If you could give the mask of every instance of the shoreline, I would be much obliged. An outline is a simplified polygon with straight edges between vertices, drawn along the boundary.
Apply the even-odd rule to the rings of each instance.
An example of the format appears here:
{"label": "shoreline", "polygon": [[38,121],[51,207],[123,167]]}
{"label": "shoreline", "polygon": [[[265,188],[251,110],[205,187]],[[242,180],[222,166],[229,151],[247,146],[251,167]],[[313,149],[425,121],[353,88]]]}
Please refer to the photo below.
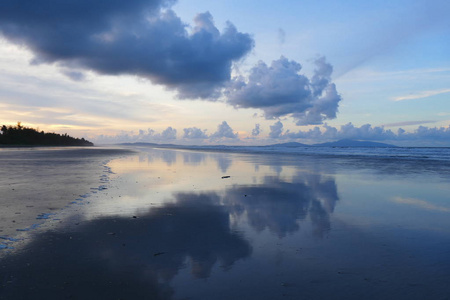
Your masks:
{"label": "shoreline", "polygon": [[64,213],[68,207],[78,205],[97,189],[100,190],[102,186],[109,181],[107,163],[117,157],[133,153],[128,150],[84,147],[71,148],[35,147],[31,148],[18,148],[14,149],[8,148],[9,152],[0,152],[0,180],[2,184],[0,188],[2,205],[0,229],[0,245],[6,249],[13,247],[12,242],[17,242],[17,238],[32,232],[50,222],[59,222],[58,215]]}

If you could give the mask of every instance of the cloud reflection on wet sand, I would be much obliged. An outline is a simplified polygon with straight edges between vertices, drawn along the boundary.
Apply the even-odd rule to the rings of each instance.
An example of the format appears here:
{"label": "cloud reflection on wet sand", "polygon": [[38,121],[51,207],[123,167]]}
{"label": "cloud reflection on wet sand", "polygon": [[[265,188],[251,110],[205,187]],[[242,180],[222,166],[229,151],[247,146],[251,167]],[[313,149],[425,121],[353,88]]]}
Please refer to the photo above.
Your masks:
{"label": "cloud reflection on wet sand", "polygon": [[[106,191],[97,193],[98,197],[85,206],[79,225],[65,226],[70,218],[51,230],[39,230],[24,250],[12,252],[3,260],[0,299],[19,298],[28,299],[41,292],[51,299],[73,298],[78,299],[228,299],[275,299],[283,297],[318,299],[341,297],[348,299],[387,299],[436,297],[444,294],[446,287],[441,284],[449,277],[445,255],[450,247],[445,230],[432,232],[425,228],[412,228],[392,199],[392,194],[406,200],[413,189],[401,185],[416,179],[416,174],[385,174],[386,178],[381,178],[376,170],[361,164],[343,164],[334,160],[310,160],[288,157],[162,150],[148,150],[143,153],[113,161],[110,165],[116,173]],[[445,227],[438,215],[419,215],[416,220],[432,222],[438,220]],[[433,192],[432,186],[422,185],[436,198],[440,197],[439,190]],[[377,186],[376,194],[360,183]],[[387,221],[383,226],[370,220]],[[231,177],[221,179],[225,173]]]}

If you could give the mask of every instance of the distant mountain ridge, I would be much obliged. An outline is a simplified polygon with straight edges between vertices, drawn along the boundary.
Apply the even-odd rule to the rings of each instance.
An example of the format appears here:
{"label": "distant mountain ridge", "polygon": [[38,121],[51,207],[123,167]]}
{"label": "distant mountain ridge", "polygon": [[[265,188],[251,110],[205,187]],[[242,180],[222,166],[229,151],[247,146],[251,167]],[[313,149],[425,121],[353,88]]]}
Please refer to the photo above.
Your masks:
{"label": "distant mountain ridge", "polygon": [[[307,147],[385,147],[383,148],[392,147],[398,147],[391,144],[367,141],[362,141],[347,139],[343,139],[334,142],[330,142],[310,145],[296,142],[291,142],[274,144],[256,147],[284,147],[288,148]],[[135,142],[133,143],[121,143],[121,145],[132,146],[150,146],[157,147],[180,148],[198,148],[198,147],[207,149],[212,148],[222,147],[224,148],[233,146],[215,145],[185,145],[167,144],[163,144],[143,142]],[[246,147],[244,146],[234,146],[235,147]]]}
{"label": "distant mountain ridge", "polygon": [[376,142],[366,141],[362,141],[347,139],[344,139],[333,142],[322,143],[310,145],[295,142],[283,143],[270,145],[268,146],[279,147],[397,147],[397,146],[390,144]]}
{"label": "distant mountain ridge", "polygon": [[319,144],[315,144],[312,146],[325,147],[397,147],[397,146],[390,144],[376,142],[366,141],[362,141],[347,139],[343,139],[333,142],[323,143]]}
{"label": "distant mountain ridge", "polygon": [[267,146],[280,147],[310,147],[311,145],[304,144],[296,142],[288,142],[286,143],[282,143],[269,145]]}

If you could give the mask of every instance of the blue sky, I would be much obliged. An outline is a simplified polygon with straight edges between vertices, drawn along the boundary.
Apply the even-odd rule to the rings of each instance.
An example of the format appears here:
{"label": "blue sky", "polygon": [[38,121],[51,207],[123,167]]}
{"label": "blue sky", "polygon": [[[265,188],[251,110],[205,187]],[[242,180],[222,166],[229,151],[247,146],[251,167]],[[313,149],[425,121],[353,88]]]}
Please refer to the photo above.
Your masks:
{"label": "blue sky", "polygon": [[350,138],[390,142],[399,145],[450,146],[450,4],[444,0],[426,1],[284,1],[275,3],[267,1],[140,0],[108,2],[79,0],[71,7],[46,0],[3,0],[0,4],[0,59],[0,119],[4,125],[21,121],[26,125],[87,138],[100,143],[124,141],[170,142],[183,144],[263,144],[293,140],[306,143],[319,142],[342,138]]}

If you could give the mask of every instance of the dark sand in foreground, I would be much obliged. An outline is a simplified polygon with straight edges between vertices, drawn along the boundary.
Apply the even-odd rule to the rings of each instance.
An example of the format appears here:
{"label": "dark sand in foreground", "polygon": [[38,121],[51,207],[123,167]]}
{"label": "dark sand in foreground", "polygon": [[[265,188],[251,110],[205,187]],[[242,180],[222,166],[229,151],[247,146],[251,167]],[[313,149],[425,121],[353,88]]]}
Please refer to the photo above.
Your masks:
{"label": "dark sand in foreground", "polygon": [[68,205],[89,194],[94,190],[107,183],[110,173],[106,163],[113,158],[130,153],[129,150],[94,148],[35,147],[37,148],[6,148],[0,149],[0,202],[1,206],[0,217],[0,236],[13,236],[49,219]]}
{"label": "dark sand in foreground", "polygon": [[[12,153],[8,159],[16,164],[17,174],[11,177],[15,184],[24,188],[20,198],[7,188],[6,202],[9,212],[1,214],[10,219],[13,212],[32,203],[32,209],[20,215],[20,224],[12,226],[2,219],[3,244],[12,249],[0,249],[0,299],[331,299],[448,299],[450,295],[450,231],[449,174],[443,170],[434,171],[424,165],[407,166],[403,163],[318,158],[283,155],[260,155],[229,153],[212,153],[142,148],[139,154],[114,153],[111,157],[97,156],[84,160],[62,154],[60,163],[54,163],[54,156],[41,159],[36,173],[30,173]],[[57,211],[20,241],[5,239],[14,235],[13,228],[26,228],[35,223],[37,214]],[[60,166],[67,161],[79,167],[72,170]],[[78,195],[90,195],[67,205]],[[114,157],[105,168],[102,164]]]}

